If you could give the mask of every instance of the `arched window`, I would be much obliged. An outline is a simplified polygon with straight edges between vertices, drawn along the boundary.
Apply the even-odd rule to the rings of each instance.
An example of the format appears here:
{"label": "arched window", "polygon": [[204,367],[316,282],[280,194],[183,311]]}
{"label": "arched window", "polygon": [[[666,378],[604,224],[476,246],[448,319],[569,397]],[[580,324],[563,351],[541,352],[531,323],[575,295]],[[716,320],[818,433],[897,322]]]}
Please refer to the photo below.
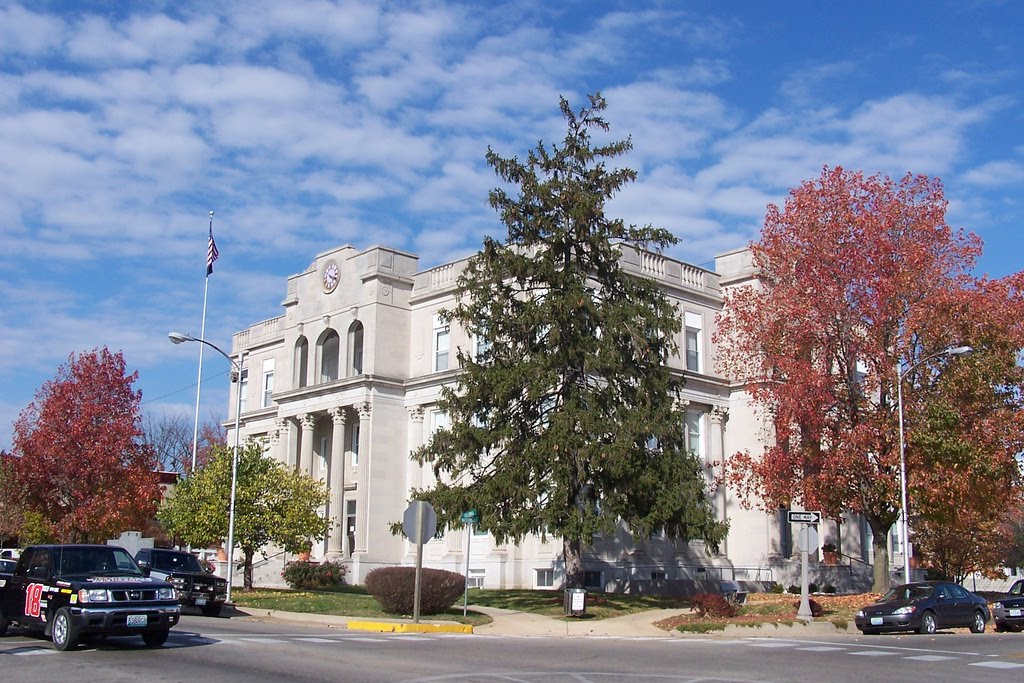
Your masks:
{"label": "arched window", "polygon": [[364,330],[361,321],[354,321],[348,331],[348,375],[355,375],[362,374],[363,370],[363,346]]}
{"label": "arched window", "polygon": [[307,386],[308,378],[308,356],[309,346],[308,342],[304,336],[300,336],[295,345],[295,349],[293,366],[294,370],[293,385],[297,388],[301,388]]}
{"label": "arched window", "polygon": [[340,339],[338,334],[333,330],[328,330],[321,339],[320,344],[320,383],[324,383],[334,381],[339,378],[339,367]]}

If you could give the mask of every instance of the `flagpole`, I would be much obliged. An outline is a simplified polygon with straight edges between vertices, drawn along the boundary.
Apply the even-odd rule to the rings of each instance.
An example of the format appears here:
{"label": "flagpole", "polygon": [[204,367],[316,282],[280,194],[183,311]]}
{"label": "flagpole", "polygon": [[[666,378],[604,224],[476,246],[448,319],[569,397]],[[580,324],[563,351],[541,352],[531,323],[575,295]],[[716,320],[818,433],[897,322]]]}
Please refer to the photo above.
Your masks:
{"label": "flagpole", "polygon": [[[212,264],[216,257],[216,248],[213,242],[212,229],[212,223],[214,212],[209,211],[209,239],[207,255],[202,314],[200,339],[206,339],[205,331],[209,278],[212,271]],[[194,472],[196,467],[201,393],[203,357],[204,344],[199,344],[199,355],[197,385],[192,450],[191,471]]]}

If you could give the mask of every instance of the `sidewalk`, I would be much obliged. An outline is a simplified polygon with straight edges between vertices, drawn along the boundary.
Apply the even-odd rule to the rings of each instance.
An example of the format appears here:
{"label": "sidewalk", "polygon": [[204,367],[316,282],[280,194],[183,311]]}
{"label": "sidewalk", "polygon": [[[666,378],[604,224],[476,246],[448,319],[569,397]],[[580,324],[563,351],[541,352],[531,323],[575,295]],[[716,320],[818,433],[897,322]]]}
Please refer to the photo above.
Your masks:
{"label": "sidewalk", "polygon": [[481,635],[533,637],[659,637],[663,638],[708,637],[753,637],[830,635],[845,633],[827,621],[821,620],[806,624],[776,626],[771,624],[759,628],[730,625],[723,631],[699,634],[663,630],[654,625],[658,621],[678,614],[686,610],[676,609],[649,610],[619,617],[597,620],[583,618],[565,620],[526,612],[471,605],[472,610],[492,617],[492,623],[471,627],[455,622],[426,618],[415,624],[409,619],[371,619],[235,607],[225,610],[225,616],[244,617],[255,619],[270,619],[345,628],[352,630],[380,632],[429,633],[469,633]]}

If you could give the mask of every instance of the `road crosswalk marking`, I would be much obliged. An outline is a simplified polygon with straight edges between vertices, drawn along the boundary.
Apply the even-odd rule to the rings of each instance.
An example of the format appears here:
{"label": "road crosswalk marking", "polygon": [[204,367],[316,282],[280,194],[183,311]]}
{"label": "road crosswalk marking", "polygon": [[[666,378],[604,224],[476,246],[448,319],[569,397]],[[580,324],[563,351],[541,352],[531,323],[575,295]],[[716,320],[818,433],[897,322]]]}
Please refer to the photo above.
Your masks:
{"label": "road crosswalk marking", "polygon": [[995,660],[993,661],[970,663],[969,666],[983,667],[997,669],[1009,669],[1024,668],[1024,663],[1018,663]]}

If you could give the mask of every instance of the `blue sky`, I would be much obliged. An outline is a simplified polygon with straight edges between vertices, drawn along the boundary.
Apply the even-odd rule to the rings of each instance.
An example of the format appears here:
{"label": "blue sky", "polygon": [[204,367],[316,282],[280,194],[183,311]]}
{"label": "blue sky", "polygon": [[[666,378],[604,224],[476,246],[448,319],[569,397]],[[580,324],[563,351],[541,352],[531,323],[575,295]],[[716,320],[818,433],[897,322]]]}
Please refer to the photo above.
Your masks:
{"label": "blue sky", "polygon": [[[789,188],[833,165],[899,176],[909,171],[943,178],[949,203],[948,222],[978,233],[987,245],[977,272],[999,277],[1024,268],[1019,236],[1024,202],[1024,4],[978,0],[919,2],[686,2],[650,1],[395,2],[311,0],[192,2],[0,2],[0,418],[0,448],[10,448],[12,422],[69,354],[102,346],[122,351],[139,380],[146,412],[193,414],[198,347],[168,343],[169,330],[199,334],[209,210],[221,256],[211,277],[206,338],[227,349],[233,332],[282,313],[286,276],[306,270],[317,253],[348,243],[363,249],[378,243],[417,253],[423,269],[474,252],[485,234],[505,235],[485,196],[498,181],[483,159],[488,144],[503,155],[523,155],[540,139],[557,142],[565,131],[556,106],[562,94],[578,107],[591,91],[606,95],[613,138],[632,135],[635,149],[623,163],[639,171],[639,180],[611,203],[608,214],[671,229],[681,240],[671,255],[700,265],[757,237],[768,202],[782,202]],[[202,417],[227,415],[227,361],[209,354],[204,363]]]}

